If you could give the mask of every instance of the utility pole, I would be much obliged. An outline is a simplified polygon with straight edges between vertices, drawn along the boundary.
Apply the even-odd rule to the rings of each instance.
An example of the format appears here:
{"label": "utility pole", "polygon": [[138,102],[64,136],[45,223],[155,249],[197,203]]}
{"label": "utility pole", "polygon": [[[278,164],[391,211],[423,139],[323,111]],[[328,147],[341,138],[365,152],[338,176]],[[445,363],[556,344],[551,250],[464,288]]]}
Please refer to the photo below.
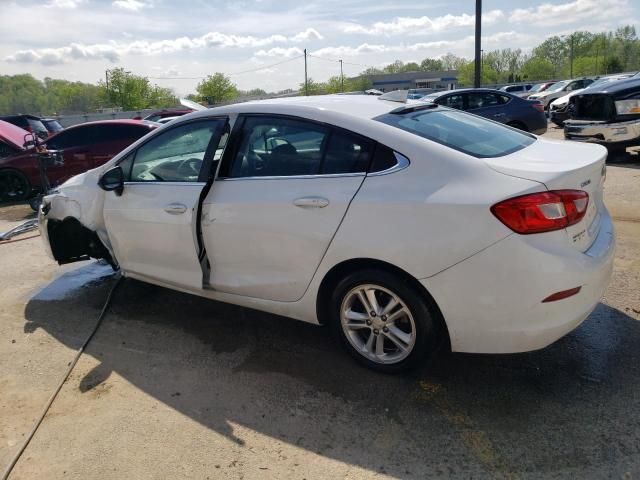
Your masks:
{"label": "utility pole", "polygon": [[305,47],[304,52],[304,57],[305,75],[305,79],[304,83],[305,87],[305,95],[308,96],[308,86],[307,67],[307,50]]}
{"label": "utility pole", "polygon": [[339,60],[340,64],[340,68],[341,82],[341,91],[344,92],[344,84],[343,65],[343,60],[341,59]]}
{"label": "utility pole", "polygon": [[596,41],[596,52],[595,69],[595,75],[598,75],[598,63],[599,49],[599,45]]}
{"label": "utility pole", "polygon": [[105,70],[105,84],[107,92],[109,91],[109,69]]}
{"label": "utility pole", "polygon": [[574,46],[574,36],[575,35],[571,34],[570,41],[570,78],[573,78],[573,64]]}
{"label": "utility pole", "polygon": [[476,0],[475,25],[475,62],[474,66],[475,74],[474,84],[475,88],[479,88],[481,84],[481,33],[482,11],[482,0]]}

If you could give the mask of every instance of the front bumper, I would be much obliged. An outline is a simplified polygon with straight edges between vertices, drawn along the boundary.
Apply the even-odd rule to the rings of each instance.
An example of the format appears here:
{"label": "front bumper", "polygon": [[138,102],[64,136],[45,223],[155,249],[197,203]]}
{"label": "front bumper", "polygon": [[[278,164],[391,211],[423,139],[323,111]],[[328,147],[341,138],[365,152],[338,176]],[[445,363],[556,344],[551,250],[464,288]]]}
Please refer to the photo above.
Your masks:
{"label": "front bumper", "polygon": [[569,120],[570,116],[568,107],[565,104],[562,108],[557,108],[551,107],[549,115],[549,119],[555,123],[561,124],[568,120]]}
{"label": "front bumper", "polygon": [[632,144],[635,142],[640,143],[640,118],[632,121],[611,123],[607,122],[597,121],[590,122],[573,120],[565,123],[564,132],[565,138],[572,140],[608,144],[619,144],[623,143]]}
{"label": "front bumper", "polygon": [[[613,224],[605,208],[601,213],[602,218],[600,231],[595,241],[585,253],[572,247],[558,248],[559,242],[549,242],[545,235],[567,235],[564,231],[528,236],[514,234],[460,263],[434,276],[421,281],[432,295],[441,310],[448,328],[453,351],[476,353],[512,353],[536,350],[547,346],[576,328],[598,304],[611,278],[615,246]],[[578,286],[582,289],[574,296],[553,302],[543,303],[543,299],[554,293]]]}

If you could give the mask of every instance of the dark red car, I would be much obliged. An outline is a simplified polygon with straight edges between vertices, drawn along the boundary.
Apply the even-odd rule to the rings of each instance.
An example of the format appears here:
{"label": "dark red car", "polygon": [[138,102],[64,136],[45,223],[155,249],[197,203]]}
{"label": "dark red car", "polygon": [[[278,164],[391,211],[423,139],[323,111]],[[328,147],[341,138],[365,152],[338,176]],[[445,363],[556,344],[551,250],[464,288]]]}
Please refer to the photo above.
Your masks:
{"label": "dark red car", "polygon": [[[70,127],[48,138],[45,144],[49,150],[63,150],[64,166],[49,166],[47,173],[51,185],[59,184],[73,176],[103,164],[125,148],[154,129],[157,125],[135,120],[106,120],[86,123]],[[33,192],[41,189],[38,155],[33,147],[24,148],[26,131],[7,122],[0,121],[0,201],[27,199]]]}
{"label": "dark red car", "polygon": [[188,108],[184,109],[177,108],[173,109],[165,109],[150,113],[150,114],[143,118],[143,120],[151,121],[156,122],[163,118],[181,116],[193,112],[193,110]]}

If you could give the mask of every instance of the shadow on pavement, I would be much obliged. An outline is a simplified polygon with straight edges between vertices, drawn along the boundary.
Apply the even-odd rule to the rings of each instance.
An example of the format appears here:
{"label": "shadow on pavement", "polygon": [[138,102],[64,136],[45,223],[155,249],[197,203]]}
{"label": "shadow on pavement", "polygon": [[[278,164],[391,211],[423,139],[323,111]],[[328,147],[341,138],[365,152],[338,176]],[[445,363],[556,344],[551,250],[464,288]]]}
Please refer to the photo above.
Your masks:
{"label": "shadow on pavement", "polygon": [[[79,384],[79,392],[88,392],[106,380],[114,372],[159,401],[242,445],[244,440],[235,436],[233,426],[238,424],[267,436],[346,463],[402,478],[427,478],[431,476],[502,476],[567,472],[624,474],[630,465],[637,465],[640,446],[640,324],[625,314],[602,303],[578,330],[542,351],[516,355],[443,354],[419,371],[400,376],[379,375],[357,366],[322,328],[125,279],[116,293],[111,309],[87,353],[101,362]],[[94,263],[63,275],[33,297],[26,306],[26,332],[42,329],[73,349],[79,347],[85,336],[77,334],[92,325],[114,279],[107,267]]]}

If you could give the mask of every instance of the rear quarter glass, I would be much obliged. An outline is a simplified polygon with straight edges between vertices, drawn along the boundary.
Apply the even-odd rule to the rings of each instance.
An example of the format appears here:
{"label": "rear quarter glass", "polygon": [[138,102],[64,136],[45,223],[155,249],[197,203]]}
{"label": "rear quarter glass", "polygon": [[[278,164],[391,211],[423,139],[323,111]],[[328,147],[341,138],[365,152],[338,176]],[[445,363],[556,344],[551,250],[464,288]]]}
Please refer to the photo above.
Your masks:
{"label": "rear quarter glass", "polygon": [[387,114],[374,118],[379,121],[478,158],[490,158],[508,155],[524,148],[536,141],[535,136],[515,130],[497,123],[467,113],[445,109],[433,111],[420,111],[403,114]]}

